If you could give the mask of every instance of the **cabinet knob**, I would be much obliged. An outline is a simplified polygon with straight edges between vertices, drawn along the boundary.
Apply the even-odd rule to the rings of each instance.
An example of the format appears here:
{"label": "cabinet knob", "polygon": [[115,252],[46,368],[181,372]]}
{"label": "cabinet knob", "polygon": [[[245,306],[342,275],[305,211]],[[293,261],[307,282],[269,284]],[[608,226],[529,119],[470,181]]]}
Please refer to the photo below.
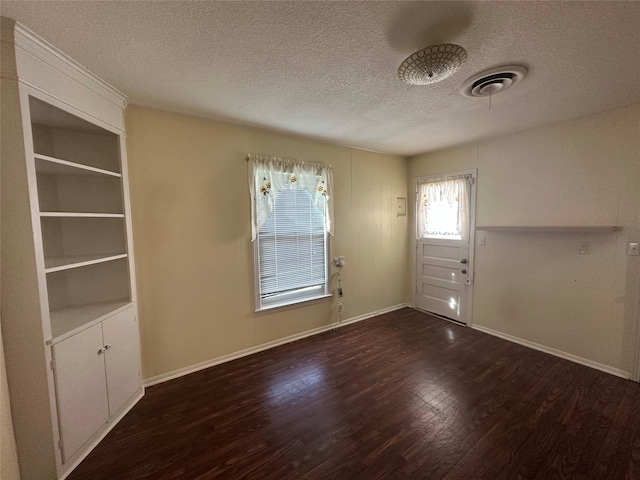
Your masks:
{"label": "cabinet knob", "polygon": [[106,350],[106,349],[107,348],[103,347],[99,349],[97,353],[98,355],[102,355]]}
{"label": "cabinet knob", "polygon": [[110,344],[106,344],[108,345],[105,345],[104,349],[107,350],[111,349],[112,347],[112,345]]}

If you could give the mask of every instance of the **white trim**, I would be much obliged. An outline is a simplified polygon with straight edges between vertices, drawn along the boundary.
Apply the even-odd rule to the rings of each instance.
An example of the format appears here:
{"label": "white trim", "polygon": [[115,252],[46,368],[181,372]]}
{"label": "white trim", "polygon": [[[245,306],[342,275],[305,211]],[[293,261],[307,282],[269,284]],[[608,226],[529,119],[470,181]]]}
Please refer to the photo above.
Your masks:
{"label": "white trim", "polygon": [[332,293],[323,293],[312,297],[307,297],[297,298],[284,303],[277,303],[259,308],[253,311],[258,315],[274,313],[277,312],[321,302],[334,296]]}
{"label": "white trim", "polygon": [[[125,110],[127,103],[127,96],[101,79],[59,50],[54,46],[18,22],[15,22],[14,33],[14,43],[25,51],[37,58],[51,67],[55,69],[114,104],[119,108]],[[20,77],[20,71],[17,76]]]}
{"label": "white trim", "polygon": [[572,354],[550,347],[497,331],[490,328],[474,324],[471,328],[490,335],[527,347],[546,353],[589,367],[626,379],[630,379],[630,372],[619,369],[603,364]]}
{"label": "white trim", "polygon": [[118,121],[114,123],[113,119],[107,120],[99,117],[87,110],[87,108],[82,106],[76,106],[55,93],[45,90],[28,81],[23,78],[18,78],[19,85],[27,89],[29,95],[46,102],[71,114],[96,125],[108,131],[117,135],[126,136],[124,121],[124,110],[118,110]]}
{"label": "white trim", "polygon": [[142,384],[147,387],[171,380],[211,367],[240,358],[308,337],[328,331],[342,326],[354,323],[410,306],[406,303],[402,303],[376,311],[361,315],[296,334],[289,336],[260,345],[229,354],[218,357],[186,367],[144,379]]}
{"label": "white trim", "polygon": [[73,471],[122,419],[139,401],[144,395],[144,387],[142,387],[132,398],[130,403],[117,415],[109,419],[109,424],[100,434],[87,444],[83,445],[78,456],[69,463],[63,464],[64,469],[59,476],[58,480],[65,480]]}

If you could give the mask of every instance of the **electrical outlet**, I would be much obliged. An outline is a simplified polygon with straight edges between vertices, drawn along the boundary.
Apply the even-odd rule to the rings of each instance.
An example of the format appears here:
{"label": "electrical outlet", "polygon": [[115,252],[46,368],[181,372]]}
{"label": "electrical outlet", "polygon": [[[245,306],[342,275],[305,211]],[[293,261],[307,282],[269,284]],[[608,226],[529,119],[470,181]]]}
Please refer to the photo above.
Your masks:
{"label": "electrical outlet", "polygon": [[628,244],[627,251],[627,255],[635,256],[639,256],[640,254],[640,243],[636,242],[629,242]]}

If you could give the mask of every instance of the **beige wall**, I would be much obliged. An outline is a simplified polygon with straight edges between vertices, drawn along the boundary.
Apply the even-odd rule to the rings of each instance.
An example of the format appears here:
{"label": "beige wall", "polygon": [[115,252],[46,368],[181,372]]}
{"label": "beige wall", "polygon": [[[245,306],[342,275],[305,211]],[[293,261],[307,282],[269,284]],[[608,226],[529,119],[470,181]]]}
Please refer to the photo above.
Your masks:
{"label": "beige wall", "polygon": [[[5,113],[2,125],[2,134],[4,141],[1,153],[4,162],[8,152],[12,152],[11,148],[21,137],[21,131],[13,124],[9,125],[7,118],[14,118],[16,103],[12,100],[17,98],[17,82],[12,82],[8,78],[15,78],[16,67],[13,46],[13,24],[3,16],[1,20],[2,53],[0,57],[2,61],[1,69],[3,74],[2,85],[2,107]],[[17,452],[10,405],[10,399],[5,361],[4,346],[0,327],[0,480],[16,480],[20,478]],[[5,162],[1,171],[5,171]]]}
{"label": "beige wall", "polygon": [[[528,233],[477,231],[476,242],[480,236],[486,236],[486,246],[476,246],[473,324],[556,349],[626,372],[632,371],[640,285],[640,257],[626,256],[626,242],[640,240],[640,104],[578,119],[537,128],[491,140],[422,155],[409,160],[409,178],[432,174],[472,168],[478,168],[477,226],[539,226],[618,225],[624,228],[618,233]],[[583,255],[578,254],[578,242],[590,241],[591,253]]]}
{"label": "beige wall", "polygon": [[334,167],[336,221],[331,256],[346,256],[346,267],[343,271],[344,305],[343,320],[406,302],[408,288],[406,272],[408,217],[396,217],[396,196],[406,197],[406,162],[403,158],[372,153],[264,131],[129,105],[126,115],[127,134],[138,291],[143,352],[143,376],[149,378],[329,324],[338,320],[334,299],[302,307],[260,315],[254,313],[253,249],[250,240],[250,217],[246,154],[259,153],[329,163]]}
{"label": "beige wall", "polygon": [[5,480],[17,480],[20,478],[15,440],[11,415],[9,394],[6,375],[3,344],[0,331],[0,479]]}

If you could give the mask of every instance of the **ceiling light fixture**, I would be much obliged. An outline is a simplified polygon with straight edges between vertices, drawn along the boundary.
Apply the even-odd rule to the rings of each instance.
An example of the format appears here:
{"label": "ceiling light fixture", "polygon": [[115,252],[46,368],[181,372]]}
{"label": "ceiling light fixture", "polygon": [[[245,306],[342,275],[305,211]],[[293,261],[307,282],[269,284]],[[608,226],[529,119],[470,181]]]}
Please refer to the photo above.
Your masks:
{"label": "ceiling light fixture", "polygon": [[467,58],[467,54],[464,48],[458,45],[452,44],[441,44],[439,45],[433,45],[417,51],[412,54],[403,61],[398,70],[398,75],[401,80],[410,85],[424,85],[436,83],[445,79],[451,76],[463,66]]}

